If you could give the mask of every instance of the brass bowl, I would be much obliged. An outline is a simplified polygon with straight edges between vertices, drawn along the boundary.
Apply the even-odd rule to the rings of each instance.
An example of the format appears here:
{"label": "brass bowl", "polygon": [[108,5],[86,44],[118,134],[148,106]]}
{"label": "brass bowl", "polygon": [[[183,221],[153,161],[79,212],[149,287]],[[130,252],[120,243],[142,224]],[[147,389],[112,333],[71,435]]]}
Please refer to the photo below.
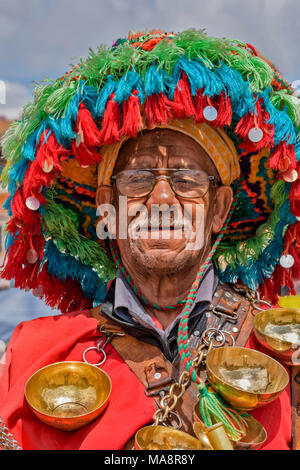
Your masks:
{"label": "brass bowl", "polygon": [[[238,441],[234,441],[230,440],[234,450],[256,450],[260,448],[267,439],[267,434],[265,429],[259,422],[249,415],[244,417],[247,425],[247,433],[243,438]],[[194,431],[197,437],[201,440],[206,438],[209,441],[208,437],[206,436],[207,426],[203,422],[200,413],[199,407],[199,403],[196,403],[194,410]]]}
{"label": "brass bowl", "polygon": [[273,401],[280,395],[287,385],[289,381],[289,377],[287,372],[283,366],[267,355],[252,349],[237,347],[222,347],[211,350],[207,356],[206,362],[208,378],[209,382],[218,394],[233,407],[244,411],[253,409],[260,407]]}
{"label": "brass bowl", "polygon": [[25,386],[25,397],[30,407],[36,416],[43,422],[53,427],[65,430],[72,430],[77,429],[89,423],[98,417],[104,410],[107,405],[111,391],[111,383],[110,379],[106,373],[100,369],[92,365],[81,362],[73,362],[68,361],[51,364],[39,370],[30,377]]}
{"label": "brass bowl", "polygon": [[194,437],[182,431],[169,427],[158,425],[142,427],[135,435],[135,450],[204,450],[204,449],[200,441]]}
{"label": "brass bowl", "polygon": [[284,308],[275,308],[277,309],[264,310],[257,314],[254,319],[254,330],[256,338],[269,353],[281,362],[288,365],[292,365],[292,356],[300,346],[300,309]]}

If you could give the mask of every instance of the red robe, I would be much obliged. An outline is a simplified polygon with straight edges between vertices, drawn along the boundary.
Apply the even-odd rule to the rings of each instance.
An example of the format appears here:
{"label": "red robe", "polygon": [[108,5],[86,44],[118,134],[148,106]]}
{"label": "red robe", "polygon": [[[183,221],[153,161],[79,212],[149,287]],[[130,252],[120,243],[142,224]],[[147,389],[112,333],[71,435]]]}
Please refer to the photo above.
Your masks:
{"label": "red robe", "polygon": [[[29,408],[24,395],[25,384],[29,377],[39,369],[54,362],[67,361],[82,361],[82,356],[85,349],[95,345],[100,335],[96,319],[89,316],[89,310],[62,315],[40,318],[19,324],[13,334],[4,358],[0,364],[0,415],[22,448],[28,450],[34,449],[41,450],[96,450],[100,449],[109,450],[122,449],[139,428],[151,423],[155,407],[153,399],[145,395],[143,385],[111,345],[106,346],[107,360],[101,367],[110,377],[112,382],[112,391],[108,407],[96,420],[80,429],[73,431],[64,431],[53,428],[39,421]],[[268,438],[262,449],[286,450],[290,448],[291,432],[291,414],[290,393],[289,384],[285,391],[272,403],[252,412],[253,416],[265,426]],[[88,360],[95,363],[99,361],[99,356],[96,351],[90,351]],[[248,343],[248,347],[259,349],[253,334]]]}

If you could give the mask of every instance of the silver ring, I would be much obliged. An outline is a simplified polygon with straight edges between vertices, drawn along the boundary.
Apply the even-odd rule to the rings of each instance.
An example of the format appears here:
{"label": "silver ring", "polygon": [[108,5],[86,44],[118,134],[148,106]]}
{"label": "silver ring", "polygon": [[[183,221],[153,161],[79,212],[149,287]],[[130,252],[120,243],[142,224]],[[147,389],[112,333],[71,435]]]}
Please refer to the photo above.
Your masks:
{"label": "silver ring", "polygon": [[201,338],[203,342],[206,346],[209,346],[210,344],[211,343],[207,341],[205,337],[207,335],[210,342],[214,334],[220,334],[222,338],[221,344],[213,345],[215,347],[220,347],[224,345],[226,341],[226,338],[222,330],[218,330],[217,328],[207,328],[202,334]]}
{"label": "silver ring", "polygon": [[[107,358],[106,354],[104,350],[100,348],[99,350],[98,347],[90,347],[85,350],[83,354],[83,361],[88,364],[90,365],[99,366],[103,364],[106,360]],[[98,351],[98,352],[103,354],[103,360],[98,363],[94,364],[86,360],[86,356],[85,358],[87,352],[91,350],[95,350]]]}
{"label": "silver ring", "polygon": [[[180,417],[177,413],[173,411],[169,411],[168,415],[166,419],[167,420],[168,420],[170,415],[172,415],[177,419],[178,423],[176,423],[173,425],[170,426],[175,429],[180,429],[182,426],[182,421]],[[169,425],[164,422],[162,423],[160,423],[164,426],[168,426]]]}
{"label": "silver ring", "polygon": [[[231,339],[232,342],[231,347],[234,347],[235,345],[235,340],[232,334],[229,332],[225,330],[222,330],[223,334],[224,334],[228,335]],[[227,342],[229,341],[224,340]]]}

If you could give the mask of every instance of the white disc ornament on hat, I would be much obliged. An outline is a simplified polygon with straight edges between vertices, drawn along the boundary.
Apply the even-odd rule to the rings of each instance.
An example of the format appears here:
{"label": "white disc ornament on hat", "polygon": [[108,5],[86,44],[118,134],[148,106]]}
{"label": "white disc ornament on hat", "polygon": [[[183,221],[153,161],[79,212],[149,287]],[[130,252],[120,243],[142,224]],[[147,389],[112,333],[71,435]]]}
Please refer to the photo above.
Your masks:
{"label": "white disc ornament on hat", "polygon": [[28,262],[28,263],[33,264],[35,264],[38,258],[37,252],[33,249],[31,249],[27,251],[26,258]]}
{"label": "white disc ornament on hat", "polygon": [[82,135],[81,133],[77,133],[76,135],[75,142],[76,147],[78,147],[81,143],[82,139]]}
{"label": "white disc ornament on hat", "polygon": [[53,166],[54,166],[52,157],[50,157],[46,160],[45,161],[43,166],[43,170],[45,173],[49,173],[53,170]]}
{"label": "white disc ornament on hat", "polygon": [[262,140],[263,136],[263,130],[257,127],[254,127],[249,131],[248,136],[249,140],[255,143],[256,143]]}
{"label": "white disc ornament on hat", "polygon": [[39,209],[40,205],[40,203],[38,199],[33,196],[31,196],[26,199],[25,203],[28,209],[35,211]]}
{"label": "white disc ornament on hat", "polygon": [[283,180],[287,182],[295,182],[298,178],[298,174],[297,170],[293,169],[291,170],[285,171],[282,176],[283,176]]}
{"label": "white disc ornament on hat", "polygon": [[218,113],[215,107],[211,106],[206,106],[203,111],[203,115],[206,120],[209,121],[213,121],[217,118],[218,114]]}
{"label": "white disc ornament on hat", "polygon": [[281,256],[279,261],[281,266],[286,269],[291,268],[294,264],[294,259],[292,255],[288,254],[287,255],[283,255]]}

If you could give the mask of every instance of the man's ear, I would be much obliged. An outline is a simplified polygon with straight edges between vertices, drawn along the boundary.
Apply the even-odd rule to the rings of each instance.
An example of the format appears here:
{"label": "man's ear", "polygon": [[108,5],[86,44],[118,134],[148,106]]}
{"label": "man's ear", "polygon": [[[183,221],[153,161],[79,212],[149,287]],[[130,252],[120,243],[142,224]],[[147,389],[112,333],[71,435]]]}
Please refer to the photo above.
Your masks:
{"label": "man's ear", "polygon": [[222,228],[230,210],[233,199],[233,192],[231,186],[220,186],[217,190],[215,195],[214,210],[212,230],[213,233],[219,233]]}
{"label": "man's ear", "polygon": [[102,185],[97,187],[95,202],[96,200],[96,207],[97,207],[102,204],[110,204],[112,201],[112,186]]}

